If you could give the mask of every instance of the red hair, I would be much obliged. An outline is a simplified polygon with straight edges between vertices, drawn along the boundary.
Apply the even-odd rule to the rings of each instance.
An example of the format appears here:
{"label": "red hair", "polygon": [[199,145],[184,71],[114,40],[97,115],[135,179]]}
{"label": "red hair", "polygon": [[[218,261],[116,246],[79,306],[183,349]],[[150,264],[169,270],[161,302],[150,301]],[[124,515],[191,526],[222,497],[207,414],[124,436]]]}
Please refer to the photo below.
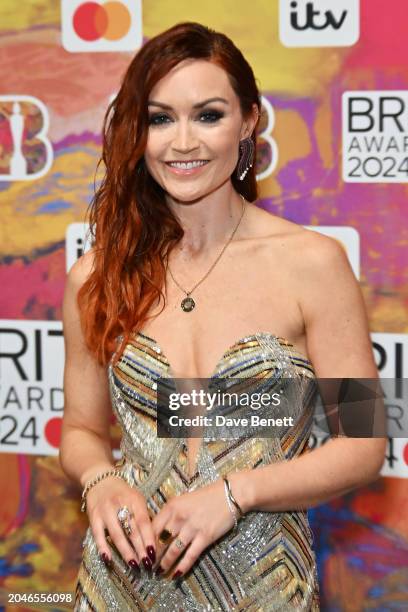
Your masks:
{"label": "red hair", "polygon": [[[160,296],[164,299],[165,261],[172,248],[180,241],[184,233],[182,228],[166,204],[165,192],[147,171],[143,157],[148,135],[148,120],[147,105],[148,97],[155,84],[180,62],[190,58],[207,60],[223,68],[227,73],[232,87],[239,99],[242,116],[247,119],[255,102],[261,113],[261,101],[252,69],[240,51],[228,37],[198,23],[186,22],[178,24],[149,40],[136,54],[125,73],[119,92],[106,111],[102,127],[103,141],[102,155],[97,166],[103,161],[105,165],[104,177],[90,204],[89,221],[94,258],[92,271],[78,292],[78,303],[85,342],[100,364],[106,365],[116,348],[117,335],[124,336],[115,358],[118,359],[131,333],[143,326],[152,305]],[[257,199],[256,166],[255,162],[242,182],[237,179],[234,172],[231,178],[234,188],[249,201]],[[252,136],[256,148],[256,129]]]}

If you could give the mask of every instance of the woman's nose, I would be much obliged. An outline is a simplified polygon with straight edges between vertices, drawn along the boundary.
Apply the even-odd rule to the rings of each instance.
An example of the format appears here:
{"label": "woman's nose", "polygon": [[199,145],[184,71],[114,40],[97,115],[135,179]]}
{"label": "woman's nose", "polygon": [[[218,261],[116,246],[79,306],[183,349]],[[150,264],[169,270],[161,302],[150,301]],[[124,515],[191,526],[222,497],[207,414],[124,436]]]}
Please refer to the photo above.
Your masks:
{"label": "woman's nose", "polygon": [[181,152],[186,153],[195,149],[199,145],[198,140],[193,126],[188,122],[179,122],[176,129],[173,140],[172,145],[174,150]]}

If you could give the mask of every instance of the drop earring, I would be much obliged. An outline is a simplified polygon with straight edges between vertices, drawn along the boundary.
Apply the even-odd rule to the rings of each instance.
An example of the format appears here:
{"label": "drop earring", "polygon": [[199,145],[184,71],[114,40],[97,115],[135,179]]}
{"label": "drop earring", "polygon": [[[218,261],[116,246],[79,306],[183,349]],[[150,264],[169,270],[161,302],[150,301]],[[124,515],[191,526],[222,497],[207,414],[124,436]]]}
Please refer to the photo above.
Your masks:
{"label": "drop earring", "polygon": [[240,141],[239,146],[240,154],[237,169],[237,173],[238,179],[242,181],[245,177],[250,167],[252,167],[254,159],[254,151],[255,149],[253,141],[251,137],[248,137]]}

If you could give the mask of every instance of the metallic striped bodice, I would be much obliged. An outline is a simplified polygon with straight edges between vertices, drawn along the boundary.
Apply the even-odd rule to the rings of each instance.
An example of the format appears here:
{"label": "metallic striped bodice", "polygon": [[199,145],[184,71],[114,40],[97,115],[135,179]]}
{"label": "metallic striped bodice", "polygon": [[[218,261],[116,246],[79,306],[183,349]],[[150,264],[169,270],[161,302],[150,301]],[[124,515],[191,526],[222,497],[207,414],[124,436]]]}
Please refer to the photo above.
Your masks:
{"label": "metallic striped bodice", "polygon": [[[171,365],[156,341],[144,333],[136,332],[131,337],[118,363],[109,365],[108,371],[113,410],[122,431],[121,449],[123,454],[122,462],[129,485],[139,489],[145,495],[151,516],[159,511],[167,499],[205,485],[232,471],[259,467],[279,461],[284,461],[308,451],[308,441],[313,421],[313,402],[309,400],[310,381],[316,377],[311,362],[285,339],[268,332],[257,332],[240,339],[227,349],[215,366],[210,382],[250,379],[261,386],[266,382],[278,386],[285,379],[292,379],[292,384],[285,388],[285,399],[294,419],[294,426],[286,428],[280,436],[258,437],[243,435],[237,438],[208,440],[204,435],[198,452],[195,475],[189,478],[186,438],[159,438],[156,431],[157,409],[157,385],[159,378],[173,379]],[[84,560],[78,583],[78,609],[86,610],[86,598],[91,599],[91,585],[114,610],[131,609],[140,610],[227,611],[318,610],[318,586],[312,536],[305,511],[271,512],[252,511],[241,520],[236,534],[229,533],[202,553],[193,568],[183,579],[180,587],[150,575],[143,569],[137,576],[126,565],[113,546],[114,568],[108,572],[98,559],[90,529],[84,541]]]}

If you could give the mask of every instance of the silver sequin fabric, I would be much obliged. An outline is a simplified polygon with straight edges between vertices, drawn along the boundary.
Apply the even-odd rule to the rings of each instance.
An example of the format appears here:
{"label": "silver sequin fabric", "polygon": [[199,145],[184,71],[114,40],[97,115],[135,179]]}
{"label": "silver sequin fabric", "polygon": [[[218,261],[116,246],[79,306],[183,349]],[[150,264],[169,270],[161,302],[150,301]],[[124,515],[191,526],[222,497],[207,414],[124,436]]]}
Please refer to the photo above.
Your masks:
{"label": "silver sequin fabric", "polygon": [[[257,469],[275,462],[286,461],[309,451],[308,443],[312,427],[314,406],[308,397],[311,381],[316,377],[311,362],[285,339],[268,332],[258,332],[240,339],[223,354],[213,374],[214,384],[222,380],[226,386],[238,379],[248,379],[259,385],[272,384],[277,388],[290,378],[291,385],[283,385],[286,403],[295,424],[282,430],[279,436],[259,437],[243,435],[237,438],[210,439],[203,435],[197,458],[195,475],[189,477],[186,438],[160,438],[157,433],[157,381],[163,378],[172,379],[171,366],[158,343],[143,332],[134,332],[115,367],[111,362],[108,368],[109,383],[113,410],[122,432],[120,464],[124,467],[127,483],[144,494],[150,515],[154,516],[170,498],[206,485],[232,472],[244,469]],[[157,577],[142,566],[140,570],[130,568],[110,540],[113,564],[109,569],[100,559],[90,526],[87,531],[83,543],[83,556],[78,575],[74,611],[121,611],[135,610],[191,612],[218,611],[261,612],[305,610],[315,612],[320,609],[318,579],[312,534],[305,509],[274,512],[250,511],[239,522],[237,531],[231,531],[203,551],[189,572],[178,581]]]}

